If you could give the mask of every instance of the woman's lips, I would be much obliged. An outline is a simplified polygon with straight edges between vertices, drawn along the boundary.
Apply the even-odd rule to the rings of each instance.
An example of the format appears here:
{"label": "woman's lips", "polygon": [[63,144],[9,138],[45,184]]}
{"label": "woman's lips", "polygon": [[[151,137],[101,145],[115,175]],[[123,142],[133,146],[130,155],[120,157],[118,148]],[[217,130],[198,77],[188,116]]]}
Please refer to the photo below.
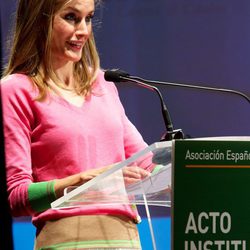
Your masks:
{"label": "woman's lips", "polygon": [[75,41],[71,41],[67,42],[70,47],[71,48],[76,51],[77,51],[81,50],[83,46],[83,42]]}

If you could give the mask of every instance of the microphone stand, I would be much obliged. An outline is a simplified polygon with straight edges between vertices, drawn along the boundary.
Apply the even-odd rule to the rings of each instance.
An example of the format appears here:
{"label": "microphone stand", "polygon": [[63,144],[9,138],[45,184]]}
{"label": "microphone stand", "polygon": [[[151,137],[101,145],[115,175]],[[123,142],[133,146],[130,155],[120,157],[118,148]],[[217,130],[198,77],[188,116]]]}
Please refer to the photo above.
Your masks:
{"label": "microphone stand", "polygon": [[153,85],[156,85],[171,86],[178,87],[196,89],[210,91],[223,92],[228,94],[228,93],[237,95],[244,98],[246,100],[250,103],[250,98],[245,94],[239,91],[230,89],[219,88],[203,86],[196,85],[192,85],[180,83],[165,82],[159,81],[148,80],[135,76],[130,76],[127,72],[117,69],[112,69],[114,70],[109,70],[105,71],[105,80],[110,81],[119,82],[128,81],[137,83],[137,84],[152,90],[156,91],[161,101],[162,113],[167,131],[165,135],[163,136],[162,140],[183,139],[184,135],[181,129],[175,130],[173,130],[173,127],[170,116],[161,94],[157,87]]}
{"label": "microphone stand", "polygon": [[120,76],[118,77],[123,80],[137,83],[138,85],[154,91],[158,94],[159,98],[160,98],[162,115],[163,117],[166,129],[166,131],[163,136],[162,135],[161,141],[170,141],[174,139],[183,139],[184,137],[184,135],[181,129],[174,130],[170,115],[166,105],[164,102],[162,95],[158,88],[154,86],[148,84],[143,81],[143,79],[138,78],[134,77]]}

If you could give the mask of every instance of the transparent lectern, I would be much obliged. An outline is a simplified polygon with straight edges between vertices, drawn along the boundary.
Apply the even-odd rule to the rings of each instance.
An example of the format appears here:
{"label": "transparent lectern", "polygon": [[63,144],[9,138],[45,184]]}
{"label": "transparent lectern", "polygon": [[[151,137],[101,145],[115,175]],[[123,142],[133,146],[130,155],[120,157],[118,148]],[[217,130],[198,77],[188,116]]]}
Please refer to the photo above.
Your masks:
{"label": "transparent lectern", "polygon": [[[168,141],[163,142],[158,142],[151,145],[127,159],[115,165],[110,169],[82,185],[77,187],[70,187],[66,189],[63,196],[50,204],[53,209],[60,209],[79,206],[83,206],[87,204],[100,204],[104,205],[121,204],[129,204],[144,205],[147,215],[153,247],[156,250],[156,243],[150,215],[149,206],[161,206],[170,207],[171,203],[171,195],[170,191],[171,183],[171,168],[172,142]],[[129,166],[139,166],[151,170],[151,174],[145,178],[144,178],[131,184],[125,182],[122,169]]]}

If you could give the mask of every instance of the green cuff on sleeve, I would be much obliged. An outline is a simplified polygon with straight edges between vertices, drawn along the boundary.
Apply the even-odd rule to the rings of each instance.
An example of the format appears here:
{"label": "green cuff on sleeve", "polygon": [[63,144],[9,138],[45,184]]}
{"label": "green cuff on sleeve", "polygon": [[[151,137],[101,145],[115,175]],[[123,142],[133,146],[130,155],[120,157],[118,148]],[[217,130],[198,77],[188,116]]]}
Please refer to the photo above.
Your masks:
{"label": "green cuff on sleeve", "polygon": [[156,165],[152,171],[152,174],[157,174],[163,167],[163,165]]}
{"label": "green cuff on sleeve", "polygon": [[55,192],[54,189],[54,185],[55,181],[53,180],[54,181],[43,182],[33,183],[29,185],[28,190],[28,198],[30,203],[33,210],[37,212],[41,212],[50,208],[51,208],[51,202],[55,200],[56,198]]}

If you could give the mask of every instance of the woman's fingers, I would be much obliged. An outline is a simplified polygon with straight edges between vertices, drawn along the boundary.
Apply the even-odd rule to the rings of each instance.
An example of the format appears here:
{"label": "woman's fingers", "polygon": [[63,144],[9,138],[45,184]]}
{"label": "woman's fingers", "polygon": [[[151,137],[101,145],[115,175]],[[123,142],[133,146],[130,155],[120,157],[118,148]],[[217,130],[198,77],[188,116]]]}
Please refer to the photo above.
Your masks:
{"label": "woman's fingers", "polygon": [[106,171],[112,167],[114,165],[110,165],[108,166],[102,167],[97,169],[93,169],[82,172],[80,176],[82,183],[84,183],[94,178],[100,174]]}
{"label": "woman's fingers", "polygon": [[145,178],[149,176],[150,174],[151,173],[139,167],[135,166],[128,166],[130,167],[125,167],[123,170],[123,174],[125,182],[125,183],[130,184],[136,182]]}
{"label": "woman's fingers", "polygon": [[[123,171],[123,176],[126,184],[130,184],[136,182],[137,182],[149,176],[150,174],[151,173],[139,167],[135,166],[127,166],[129,167],[124,167],[122,171]],[[100,174],[106,171],[115,165],[110,165],[101,168],[88,170],[89,171],[85,171],[80,174],[81,184],[82,184],[94,178]]]}

